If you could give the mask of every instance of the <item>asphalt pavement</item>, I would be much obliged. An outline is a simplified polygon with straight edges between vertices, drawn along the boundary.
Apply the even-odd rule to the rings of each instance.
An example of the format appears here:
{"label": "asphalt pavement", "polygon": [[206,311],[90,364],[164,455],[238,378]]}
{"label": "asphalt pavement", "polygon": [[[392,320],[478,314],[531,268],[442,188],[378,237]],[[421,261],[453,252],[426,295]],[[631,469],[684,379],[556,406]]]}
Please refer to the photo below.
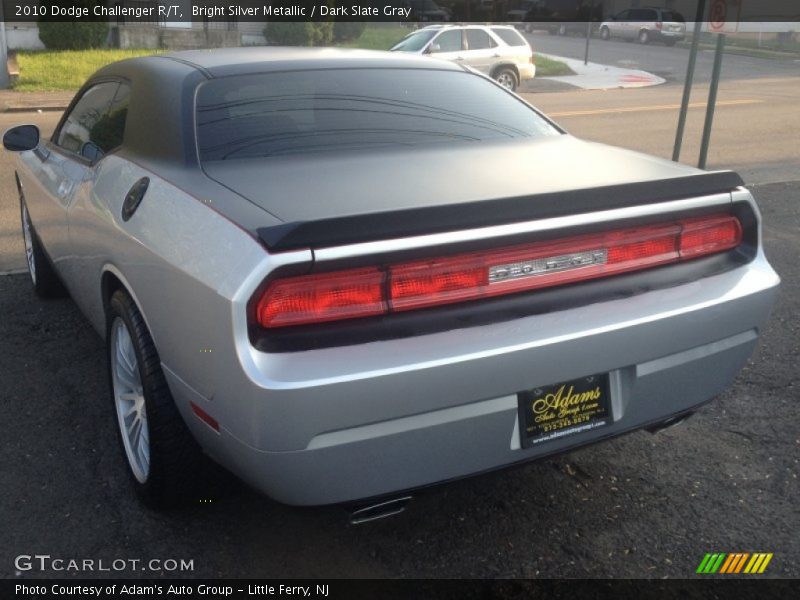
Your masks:
{"label": "asphalt pavement", "polygon": [[[146,510],[133,499],[115,437],[102,343],[69,299],[44,302],[34,297],[25,274],[0,276],[0,417],[2,421],[0,483],[0,578],[72,576],[76,573],[21,571],[14,566],[16,556],[39,553],[67,559],[170,559],[192,561],[192,570],[169,572],[130,567],[118,572],[87,572],[81,576],[307,577],[691,577],[706,552],[774,552],[766,577],[800,577],[800,510],[797,505],[800,464],[800,330],[796,315],[800,313],[800,158],[796,155],[798,78],[771,75],[758,81],[728,81],[720,100],[759,101],[721,106],[717,116],[711,167],[741,166],[763,212],[765,252],[783,280],[776,308],[754,356],[732,386],[683,425],[654,435],[639,432],[562,456],[429,489],[418,496],[403,515],[366,525],[351,526],[342,507],[300,509],[280,505],[256,493],[219,469],[210,469],[206,489],[195,505],[163,514]],[[671,85],[645,89],[534,95],[532,100],[571,131],[586,138],[669,155],[676,116],[680,90]],[[11,158],[4,153],[0,159],[0,272],[23,267]],[[33,121],[52,128],[57,114],[0,114],[0,126]],[[702,109],[695,108],[690,116],[686,160],[693,156]]]}

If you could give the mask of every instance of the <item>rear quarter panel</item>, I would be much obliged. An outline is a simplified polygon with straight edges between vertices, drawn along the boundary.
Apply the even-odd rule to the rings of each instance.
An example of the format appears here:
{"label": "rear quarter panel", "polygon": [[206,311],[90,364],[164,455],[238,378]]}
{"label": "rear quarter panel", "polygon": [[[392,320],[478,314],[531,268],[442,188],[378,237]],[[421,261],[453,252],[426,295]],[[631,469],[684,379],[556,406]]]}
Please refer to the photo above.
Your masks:
{"label": "rear quarter panel", "polygon": [[[123,282],[141,310],[158,349],[162,361],[206,397],[213,397],[214,381],[226,368],[219,365],[227,350],[232,353],[230,298],[234,290],[264,256],[266,251],[251,236],[207,205],[147,170],[113,154],[99,164],[93,181],[84,183],[77,191],[68,217],[73,254],[68,273],[75,301],[101,335],[105,335],[105,314],[102,292],[103,274],[112,273]],[[149,187],[138,209],[126,223],[121,218],[122,203],[131,186],[142,177],[150,177]]]}

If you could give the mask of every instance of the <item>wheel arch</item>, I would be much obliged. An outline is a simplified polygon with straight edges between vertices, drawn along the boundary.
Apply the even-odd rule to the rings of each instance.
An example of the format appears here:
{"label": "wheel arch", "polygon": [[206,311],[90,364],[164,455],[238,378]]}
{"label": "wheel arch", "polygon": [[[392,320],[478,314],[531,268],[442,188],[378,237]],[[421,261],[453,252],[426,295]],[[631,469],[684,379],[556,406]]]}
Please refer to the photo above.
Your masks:
{"label": "wheel arch", "polygon": [[[129,295],[138,309],[154,343],[158,349],[158,342],[151,326],[148,320],[147,314],[142,304],[133,290],[133,287],[119,269],[112,264],[106,264],[103,268],[101,276],[100,286],[101,300],[103,312],[103,321],[106,321],[109,310],[110,302],[111,298],[116,291],[121,290]],[[105,338],[106,332],[105,327],[102,327],[102,334]]]}
{"label": "wheel arch", "polygon": [[518,86],[520,82],[520,74],[518,69],[516,65],[512,62],[506,63],[500,63],[496,65],[492,68],[490,76],[494,78],[498,72],[506,68],[511,69],[514,73],[517,79]]}

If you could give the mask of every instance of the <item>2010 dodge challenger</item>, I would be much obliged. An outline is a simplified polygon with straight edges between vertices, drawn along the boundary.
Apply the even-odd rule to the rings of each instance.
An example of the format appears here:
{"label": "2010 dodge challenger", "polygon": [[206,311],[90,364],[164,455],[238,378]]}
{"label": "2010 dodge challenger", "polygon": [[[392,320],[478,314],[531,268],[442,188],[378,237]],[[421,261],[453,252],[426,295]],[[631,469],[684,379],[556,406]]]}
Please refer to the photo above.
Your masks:
{"label": "2010 dodge challenger", "polygon": [[114,418],[134,486],[146,503],[173,503],[190,489],[205,453],[263,492],[285,503],[308,505],[390,498],[407,490],[534,459],[642,428],[654,429],[681,419],[724,389],[749,357],[773,304],[779,280],[762,253],[759,210],[738,175],[728,171],[706,172],[634,152],[575,139],[515,95],[467,68],[426,58],[356,51],[269,48],[184,52],[122,61],[101,69],[81,88],[50,139],[40,139],[37,127],[24,124],[5,133],[4,146],[19,153],[16,172],[27,261],[35,292],[44,297],[67,291],[106,341]]}

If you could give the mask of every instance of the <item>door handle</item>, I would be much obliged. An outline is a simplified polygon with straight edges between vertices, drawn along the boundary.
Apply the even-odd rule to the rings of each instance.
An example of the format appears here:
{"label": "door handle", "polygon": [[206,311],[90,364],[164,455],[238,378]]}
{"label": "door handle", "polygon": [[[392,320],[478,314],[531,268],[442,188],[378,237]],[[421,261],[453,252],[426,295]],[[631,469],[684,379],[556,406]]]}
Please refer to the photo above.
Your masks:
{"label": "door handle", "polygon": [[60,182],[58,189],[58,194],[60,197],[64,197],[68,195],[72,190],[72,185],[70,181],[65,179]]}

